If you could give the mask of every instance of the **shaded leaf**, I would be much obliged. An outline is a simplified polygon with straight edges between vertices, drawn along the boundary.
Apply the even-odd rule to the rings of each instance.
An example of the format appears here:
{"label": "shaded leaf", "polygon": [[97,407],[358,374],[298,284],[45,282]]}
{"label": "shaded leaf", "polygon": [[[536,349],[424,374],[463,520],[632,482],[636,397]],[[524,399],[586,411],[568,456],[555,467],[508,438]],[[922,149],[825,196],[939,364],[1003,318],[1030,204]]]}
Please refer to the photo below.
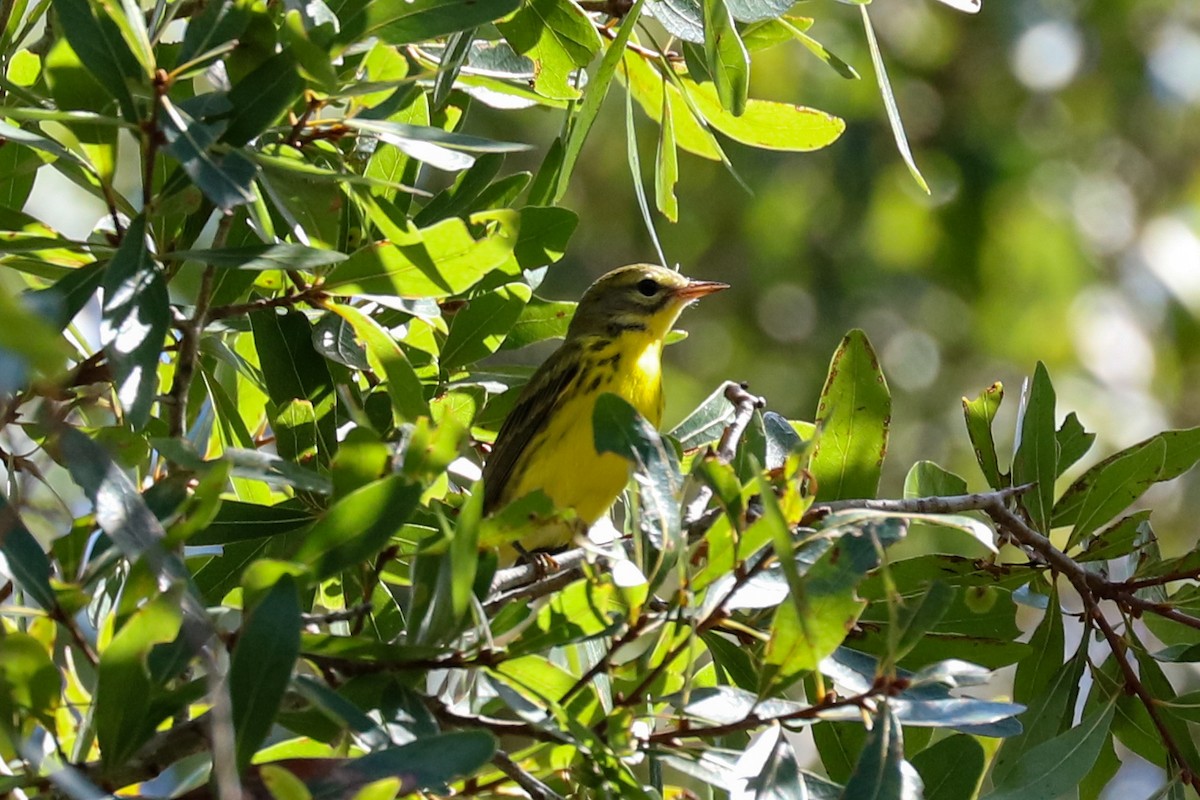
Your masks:
{"label": "shaded leaf", "polygon": [[342,304],[330,305],[330,310],[347,321],[366,346],[368,360],[387,378],[386,388],[394,410],[401,421],[411,421],[430,414],[421,383],[404,353],[387,332],[374,320],[355,308]]}
{"label": "shaded leaf", "polygon": [[344,261],[348,256],[339,252],[290,243],[273,244],[211,249],[173,251],[162,256],[164,261],[195,261],[210,266],[243,270],[299,270],[310,271]]}
{"label": "shaded leaf", "polygon": [[986,800],[1051,800],[1074,788],[1091,769],[1108,737],[1116,705],[1111,704],[1086,717],[1076,727],[1072,727],[1025,755],[1003,778],[997,780],[995,790],[986,796]]}
{"label": "shaded leaf", "polygon": [[147,424],[158,388],[158,363],[170,322],[169,299],[165,280],[151,254],[146,236],[146,219],[141,215],[130,224],[120,247],[108,266],[103,279],[103,304],[99,339],[107,352],[118,396],[125,412],[126,422],[138,431]]}
{"label": "shaded leaf", "polygon": [[276,714],[291,677],[300,646],[300,607],[297,587],[290,575],[284,574],[249,611],[231,656],[228,679],[233,722],[236,734],[236,750],[239,770],[248,764],[274,724]]}
{"label": "shaded leaf", "polygon": [[220,131],[211,125],[194,120],[164,97],[162,101],[163,133],[167,142],[167,150],[178,160],[189,177],[208,199],[221,209],[228,210],[237,206],[253,202],[255,198],[251,186],[256,175],[256,167],[244,154],[237,150],[222,152],[212,149]]}
{"label": "shaded leaf", "polygon": [[456,312],[450,321],[448,335],[442,347],[440,362],[443,369],[452,370],[456,367],[474,362],[498,350],[508,333],[521,315],[532,294],[528,286],[522,283],[511,283],[471,299],[466,307]]}
{"label": "shaded leaf", "polygon": [[327,578],[348,567],[367,560],[379,552],[408,519],[420,495],[421,487],[399,474],[394,474],[354,491],[333,505],[305,535],[303,543],[293,559],[311,566],[314,576],[320,579]]}
{"label": "shaded leaf", "polygon": [[885,703],[874,717],[874,725],[868,735],[855,767],[846,784],[843,797],[874,799],[917,800],[922,797],[922,785],[920,775],[904,758],[900,726],[893,714],[889,705]]}
{"label": "shaded leaf", "polygon": [[942,740],[916,754],[910,761],[919,774],[923,783],[925,800],[957,800],[964,798],[974,797],[981,783],[986,766],[984,749],[971,737],[961,733]]}
{"label": "shaded leaf", "polygon": [[3,572],[11,576],[19,588],[45,610],[49,611],[57,607],[57,600],[50,584],[51,568],[50,561],[42,547],[22,522],[16,508],[12,506],[4,495],[0,494],[0,554],[2,558]]}

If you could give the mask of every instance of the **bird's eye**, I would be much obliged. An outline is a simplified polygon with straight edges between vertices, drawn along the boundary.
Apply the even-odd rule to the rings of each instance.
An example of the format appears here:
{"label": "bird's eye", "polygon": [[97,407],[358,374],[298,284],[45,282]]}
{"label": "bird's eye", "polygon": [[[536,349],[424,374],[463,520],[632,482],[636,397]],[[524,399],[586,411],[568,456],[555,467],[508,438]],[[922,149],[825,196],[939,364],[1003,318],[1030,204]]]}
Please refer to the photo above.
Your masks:
{"label": "bird's eye", "polygon": [[636,287],[641,294],[647,297],[651,297],[655,295],[660,288],[656,281],[650,278],[647,278],[640,281]]}

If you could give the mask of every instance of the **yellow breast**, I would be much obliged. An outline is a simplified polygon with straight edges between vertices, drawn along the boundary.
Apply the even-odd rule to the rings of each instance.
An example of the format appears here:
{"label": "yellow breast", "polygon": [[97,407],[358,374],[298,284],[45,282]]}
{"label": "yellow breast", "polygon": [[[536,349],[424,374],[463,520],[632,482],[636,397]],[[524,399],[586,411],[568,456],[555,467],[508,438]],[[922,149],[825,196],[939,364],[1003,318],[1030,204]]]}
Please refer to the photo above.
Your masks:
{"label": "yellow breast", "polygon": [[[614,393],[626,400],[656,427],[661,421],[663,402],[661,379],[661,342],[636,333],[627,333],[616,340],[585,347],[586,367],[581,370],[564,392],[563,406],[554,413],[549,423],[529,445],[523,458],[526,462],[519,481],[508,494],[511,500],[541,489],[557,507],[573,509],[580,520],[589,526],[605,513],[629,481],[631,464],[613,453],[598,454],[594,442],[593,414],[596,398],[605,393]],[[552,526],[521,542],[526,549],[532,550],[569,544],[571,532]]]}

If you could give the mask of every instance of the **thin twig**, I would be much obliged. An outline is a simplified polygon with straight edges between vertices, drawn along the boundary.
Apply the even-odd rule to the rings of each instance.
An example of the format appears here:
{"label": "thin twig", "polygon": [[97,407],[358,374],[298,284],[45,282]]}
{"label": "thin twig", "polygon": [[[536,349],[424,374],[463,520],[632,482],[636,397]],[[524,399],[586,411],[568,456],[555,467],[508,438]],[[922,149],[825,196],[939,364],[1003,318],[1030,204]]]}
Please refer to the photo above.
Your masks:
{"label": "thin twig", "polygon": [[520,767],[508,754],[501,750],[496,752],[492,762],[497,768],[526,792],[532,800],[565,800],[562,796],[555,792],[527,771]]}
{"label": "thin twig", "polygon": [[209,309],[206,320],[211,321],[246,315],[260,310],[283,307],[288,308],[307,303],[317,303],[327,298],[327,294],[318,288],[311,287],[303,291],[295,292],[271,298],[266,298],[239,304],[220,306]]}
{"label": "thin twig", "polygon": [[[724,386],[723,396],[734,406],[734,417],[724,430],[715,452],[718,461],[725,464],[731,463],[736,455],[736,449],[753,417],[754,411],[765,407],[765,400],[761,397],[748,393],[746,384],[729,381]],[[712,487],[703,484],[684,512],[682,525],[691,534],[701,532],[692,530],[703,517],[714,493]]]}
{"label": "thin twig", "polygon": [[[183,321],[180,325],[181,338],[174,379],[169,395],[172,401],[170,410],[169,435],[173,438],[180,438],[185,432],[188,400],[198,354],[201,335],[206,325],[216,268],[210,264],[205,269],[198,292],[196,305],[191,319]],[[215,250],[223,247],[230,231],[234,217],[230,214],[221,217],[214,236],[212,246]]]}
{"label": "thin twig", "polygon": [[1030,483],[994,491],[960,495],[896,499],[854,499],[821,503],[817,507],[827,509],[831,512],[862,509],[896,513],[943,514],[953,514],[971,510],[988,511],[998,503],[1002,505],[1010,498],[1030,490],[1035,484]]}

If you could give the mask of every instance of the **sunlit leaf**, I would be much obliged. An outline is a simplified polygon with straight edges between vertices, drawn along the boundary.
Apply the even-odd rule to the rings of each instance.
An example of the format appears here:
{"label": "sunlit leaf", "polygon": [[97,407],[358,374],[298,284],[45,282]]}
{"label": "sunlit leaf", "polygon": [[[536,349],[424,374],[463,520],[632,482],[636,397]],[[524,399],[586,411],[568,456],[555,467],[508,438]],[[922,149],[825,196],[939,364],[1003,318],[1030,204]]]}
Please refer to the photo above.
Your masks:
{"label": "sunlit leaf", "polygon": [[817,481],[818,498],[828,500],[875,496],[886,450],[891,417],[891,397],[874,351],[863,332],[857,329],[845,337],[832,359],[827,380],[821,394],[815,421],[820,429],[810,467]]}

